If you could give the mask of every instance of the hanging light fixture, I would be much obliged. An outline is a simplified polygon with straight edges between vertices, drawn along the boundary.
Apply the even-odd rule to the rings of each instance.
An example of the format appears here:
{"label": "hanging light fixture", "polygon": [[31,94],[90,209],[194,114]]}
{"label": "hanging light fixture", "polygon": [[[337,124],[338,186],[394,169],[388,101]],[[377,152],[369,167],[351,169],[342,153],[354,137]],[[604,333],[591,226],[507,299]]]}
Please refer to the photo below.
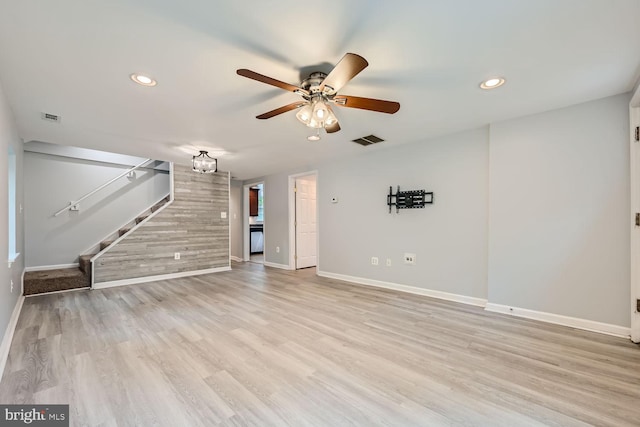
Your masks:
{"label": "hanging light fixture", "polygon": [[296,114],[297,119],[303,123],[304,124],[308,126],[313,112],[313,110],[310,103],[308,103],[301,108],[299,110]]}
{"label": "hanging light fixture", "polygon": [[321,129],[327,126],[331,126],[337,122],[337,119],[328,103],[326,98],[320,94],[317,94],[296,113],[296,118],[301,122],[307,126],[316,129]]}
{"label": "hanging light fixture", "polygon": [[333,111],[329,105],[326,105],[328,112],[328,114],[325,120],[325,125],[327,126],[331,126],[337,122],[337,119]]}
{"label": "hanging light fixture", "polygon": [[317,141],[321,139],[320,136],[320,130],[318,127],[316,134],[313,134],[307,137],[308,140],[311,141]]}
{"label": "hanging light fixture", "polygon": [[315,119],[320,123],[324,123],[328,115],[328,110],[327,106],[324,101],[320,98],[315,98],[313,106],[313,118]]}
{"label": "hanging light fixture", "polygon": [[217,159],[213,158],[209,156],[207,151],[200,150],[200,154],[196,156],[193,156],[192,162],[193,164],[193,171],[200,173],[212,173],[217,172]]}

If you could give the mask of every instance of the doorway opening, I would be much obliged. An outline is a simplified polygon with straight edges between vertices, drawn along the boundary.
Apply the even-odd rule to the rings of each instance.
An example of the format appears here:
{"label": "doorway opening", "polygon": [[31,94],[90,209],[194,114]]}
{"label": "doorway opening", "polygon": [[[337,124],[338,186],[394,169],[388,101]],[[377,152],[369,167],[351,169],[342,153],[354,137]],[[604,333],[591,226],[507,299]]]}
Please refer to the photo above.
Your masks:
{"label": "doorway opening", "polygon": [[317,209],[317,171],[289,176],[289,192],[290,222],[289,226],[290,244],[290,258],[289,262],[290,268],[295,270],[305,268],[318,267],[318,232]]}
{"label": "doorway opening", "polygon": [[244,186],[245,212],[244,253],[244,260],[256,263],[264,264],[265,258],[264,247],[264,182],[259,182]]}

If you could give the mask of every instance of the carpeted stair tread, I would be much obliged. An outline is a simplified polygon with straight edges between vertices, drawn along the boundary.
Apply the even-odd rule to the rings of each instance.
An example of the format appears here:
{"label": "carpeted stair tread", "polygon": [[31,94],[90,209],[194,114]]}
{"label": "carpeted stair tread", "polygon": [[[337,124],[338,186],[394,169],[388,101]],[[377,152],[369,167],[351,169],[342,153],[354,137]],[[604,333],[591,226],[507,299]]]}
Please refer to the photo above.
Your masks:
{"label": "carpeted stair tread", "polygon": [[91,259],[94,255],[90,254],[88,255],[83,255],[79,256],[79,269],[83,272],[87,274],[91,273],[90,272]]}
{"label": "carpeted stair tread", "polygon": [[132,229],[130,228],[123,228],[119,230],[119,235],[120,237],[127,233]]}
{"label": "carpeted stair tread", "polygon": [[77,268],[62,269],[41,271],[29,272],[25,273],[24,280],[24,295],[30,295],[49,292],[89,287],[89,281],[87,276]]}
{"label": "carpeted stair tread", "polygon": [[111,245],[115,240],[105,240],[107,241],[102,241],[100,244],[100,250],[102,250]]}
{"label": "carpeted stair tread", "polygon": [[143,216],[137,217],[135,221],[136,223],[137,224],[138,224],[143,221],[147,218],[148,218],[149,215],[145,215]]}

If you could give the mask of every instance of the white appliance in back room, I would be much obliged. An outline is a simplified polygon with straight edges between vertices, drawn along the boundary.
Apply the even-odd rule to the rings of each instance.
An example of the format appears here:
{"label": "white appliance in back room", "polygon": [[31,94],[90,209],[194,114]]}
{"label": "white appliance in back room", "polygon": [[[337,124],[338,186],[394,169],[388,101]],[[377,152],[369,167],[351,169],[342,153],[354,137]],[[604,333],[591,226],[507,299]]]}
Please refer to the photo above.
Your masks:
{"label": "white appliance in back room", "polygon": [[251,244],[251,254],[263,253],[264,241],[263,234],[264,236],[263,230],[263,226],[262,225],[258,226],[251,226],[251,234],[250,238]]}

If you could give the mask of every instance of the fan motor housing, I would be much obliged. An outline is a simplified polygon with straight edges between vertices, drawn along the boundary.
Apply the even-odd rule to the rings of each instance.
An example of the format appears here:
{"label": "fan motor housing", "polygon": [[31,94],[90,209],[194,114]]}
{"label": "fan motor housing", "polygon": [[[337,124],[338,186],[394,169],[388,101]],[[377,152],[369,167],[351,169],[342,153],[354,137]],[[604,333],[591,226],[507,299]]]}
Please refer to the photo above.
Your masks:
{"label": "fan motor housing", "polygon": [[327,74],[322,72],[313,72],[307,79],[303,80],[301,84],[301,88],[308,91],[310,93],[315,93],[320,92],[320,86],[321,84],[327,76]]}

